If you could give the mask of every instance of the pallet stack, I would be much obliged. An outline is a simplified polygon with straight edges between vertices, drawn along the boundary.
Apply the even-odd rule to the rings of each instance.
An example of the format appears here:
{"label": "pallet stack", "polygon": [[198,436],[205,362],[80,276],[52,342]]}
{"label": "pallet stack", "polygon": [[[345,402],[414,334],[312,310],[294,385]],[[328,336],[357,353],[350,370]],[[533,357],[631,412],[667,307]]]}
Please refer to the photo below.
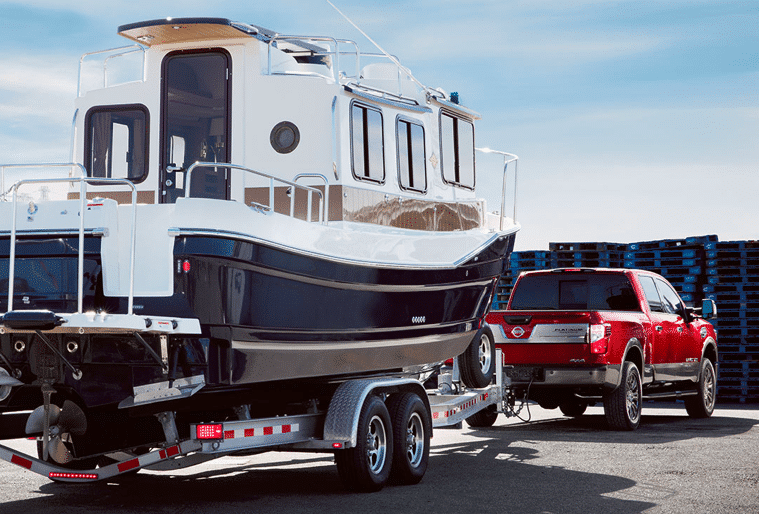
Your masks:
{"label": "pallet stack", "polygon": [[717,235],[694,236],[683,239],[671,239],[630,243],[625,254],[624,267],[632,269],[643,269],[655,272],[665,277],[675,288],[688,306],[698,306],[703,298],[702,286],[705,282],[705,245],[717,241]]}
{"label": "pallet stack", "polygon": [[713,323],[718,332],[718,340],[720,356],[718,395],[721,399],[745,402],[759,402],[759,241],[732,241],[730,242],[715,242],[706,244],[706,282],[702,288],[707,298],[713,299],[717,303],[718,316]]}
{"label": "pallet stack", "polygon": [[505,309],[515,280],[522,271],[563,267],[620,267],[646,269],[660,274],[669,280],[689,306],[699,306],[704,298],[714,299],[718,308],[718,318],[711,320],[717,331],[720,356],[718,383],[718,396],[721,401],[759,402],[759,241],[743,241],[719,242],[716,234],[675,239],[647,241],[624,244],[601,242],[575,243],[549,243],[549,251],[512,252],[493,303],[493,309]]}

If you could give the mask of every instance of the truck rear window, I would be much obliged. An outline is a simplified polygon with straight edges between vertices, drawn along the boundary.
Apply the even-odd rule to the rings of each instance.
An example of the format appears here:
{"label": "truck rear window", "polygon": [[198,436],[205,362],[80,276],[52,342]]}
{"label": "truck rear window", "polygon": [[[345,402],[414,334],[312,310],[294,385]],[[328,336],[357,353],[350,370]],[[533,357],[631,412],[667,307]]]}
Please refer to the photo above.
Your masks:
{"label": "truck rear window", "polygon": [[510,310],[604,310],[637,311],[641,310],[637,297],[627,277],[620,274],[579,274],[554,273],[528,276],[522,277],[512,294]]}

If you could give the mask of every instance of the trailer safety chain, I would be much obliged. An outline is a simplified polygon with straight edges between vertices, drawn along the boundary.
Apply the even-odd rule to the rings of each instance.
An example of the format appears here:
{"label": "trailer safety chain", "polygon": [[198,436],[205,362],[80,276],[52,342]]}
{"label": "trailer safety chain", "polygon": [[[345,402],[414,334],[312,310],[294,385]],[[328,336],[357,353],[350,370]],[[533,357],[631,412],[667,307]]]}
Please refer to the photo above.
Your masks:
{"label": "trailer safety chain", "polygon": [[82,378],[82,372],[70,363],[62,353],[44,336],[40,330],[34,330],[39,338],[52,352],[56,354],[67,367],[72,371],[72,375],[74,379],[78,381]]}

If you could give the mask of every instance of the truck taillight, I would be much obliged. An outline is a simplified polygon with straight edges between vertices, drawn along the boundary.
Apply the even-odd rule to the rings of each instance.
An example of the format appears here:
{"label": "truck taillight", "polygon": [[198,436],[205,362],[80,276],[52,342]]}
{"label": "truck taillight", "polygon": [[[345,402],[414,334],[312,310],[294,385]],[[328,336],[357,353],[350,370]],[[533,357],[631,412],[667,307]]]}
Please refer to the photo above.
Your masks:
{"label": "truck taillight", "polygon": [[594,354],[602,354],[607,352],[608,348],[608,339],[611,334],[611,325],[607,323],[608,324],[600,324],[590,325],[589,335],[590,351]]}

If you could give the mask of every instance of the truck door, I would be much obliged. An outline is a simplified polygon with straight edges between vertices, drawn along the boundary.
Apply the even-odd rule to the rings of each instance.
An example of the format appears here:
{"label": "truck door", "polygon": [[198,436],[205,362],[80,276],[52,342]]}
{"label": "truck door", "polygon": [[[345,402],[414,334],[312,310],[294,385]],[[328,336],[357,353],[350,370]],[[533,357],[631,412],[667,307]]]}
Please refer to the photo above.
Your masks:
{"label": "truck door", "polygon": [[671,332],[677,329],[671,325],[676,317],[665,312],[664,303],[655,284],[653,277],[644,275],[637,275],[649,305],[652,328],[650,345],[647,349],[650,362],[648,362],[654,369],[656,376],[656,380],[660,380],[662,375],[666,373],[667,364],[671,362],[672,357],[670,347],[672,343]]}
{"label": "truck door", "polygon": [[[685,306],[677,293],[670,284],[656,277],[655,282],[663,303],[666,319],[663,323],[669,338],[669,361],[667,365],[668,373],[675,379],[683,379],[697,375],[698,363],[688,362],[688,356],[692,353],[694,344],[700,345],[700,339],[698,335],[693,333],[694,328],[688,321],[688,317],[685,311]],[[700,347],[696,353],[700,359]]]}
{"label": "truck door", "polygon": [[228,53],[222,50],[205,50],[201,51],[180,51],[169,54],[163,61],[162,70],[161,169],[161,203],[173,203],[190,188],[190,197],[229,199],[229,168],[211,166],[200,168],[193,172],[188,185],[187,169],[196,161],[226,163],[230,161],[229,131],[231,59]]}

